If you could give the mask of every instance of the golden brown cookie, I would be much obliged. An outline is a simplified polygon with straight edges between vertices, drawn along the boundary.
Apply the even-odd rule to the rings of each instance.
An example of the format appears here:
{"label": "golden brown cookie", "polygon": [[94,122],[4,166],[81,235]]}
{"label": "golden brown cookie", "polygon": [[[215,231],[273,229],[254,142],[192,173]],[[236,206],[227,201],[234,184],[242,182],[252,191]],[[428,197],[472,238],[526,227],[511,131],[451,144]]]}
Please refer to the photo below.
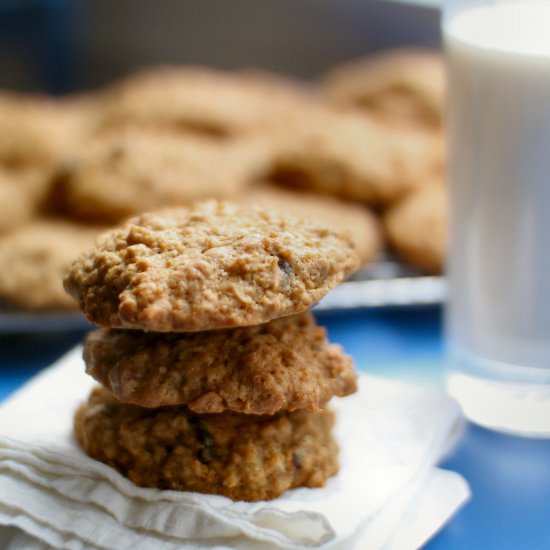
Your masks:
{"label": "golden brown cookie", "polygon": [[80,99],[61,101],[39,96],[31,96],[2,93],[0,97],[0,165],[12,169],[19,169],[32,167],[48,170],[68,151],[75,149],[91,128],[93,117],[91,101]]}
{"label": "golden brown cookie", "polygon": [[199,199],[232,197],[260,172],[265,169],[268,147],[263,141],[246,139],[221,141],[188,134],[183,135],[172,132],[146,131],[134,128],[128,128],[122,131],[103,133],[90,142],[77,157],[68,159],[59,169],[55,178],[54,208],[77,218],[86,220],[113,223],[137,214],[164,206],[187,205]]}
{"label": "golden brown cookie", "polygon": [[312,107],[289,120],[285,136],[279,136],[279,149],[274,160],[271,177],[295,188],[307,189],[376,206],[385,206],[395,201],[413,188],[422,186],[427,177],[440,170],[443,162],[443,146],[440,140],[430,134],[404,129],[398,129],[373,121],[355,112],[344,112],[316,107]]}
{"label": "golden brown cookie", "polygon": [[141,125],[158,128],[163,127],[185,132],[199,133],[221,138],[257,130],[270,121],[279,119],[300,100],[302,91],[279,78],[253,73],[231,73],[202,67],[168,66],[149,69],[131,76],[106,91],[101,126]]}
{"label": "golden brown cookie", "polygon": [[252,187],[246,189],[238,200],[240,204],[260,205],[279,211],[283,214],[288,213],[298,217],[304,217],[315,222],[321,221],[336,231],[349,231],[362,265],[373,260],[381,249],[381,231],[378,219],[369,209],[364,206],[313,193],[293,191],[273,184],[266,183]]}
{"label": "golden brown cookie", "polygon": [[207,201],[188,208],[173,209],[132,219],[121,228],[108,233],[99,239],[95,248],[75,261],[65,281],[65,289],[79,301],[81,309],[91,321],[103,327],[140,329],[160,332],[195,331],[259,324],[277,318],[305,311],[358,266],[359,261],[350,237],[333,232],[322,225],[290,217],[283,217],[264,208],[241,208],[229,203]]}
{"label": "golden brown cookie", "polygon": [[76,256],[92,245],[100,229],[60,221],[46,220],[38,220],[0,237],[0,298],[13,306],[31,310],[57,310],[76,309],[76,304],[63,290],[62,279],[67,269]]}
{"label": "golden brown cookie", "polygon": [[355,105],[366,112],[392,124],[431,128],[441,128],[443,123],[446,82],[444,66],[441,54],[429,50],[415,49],[399,49],[372,55],[366,58],[353,61],[339,67],[328,73],[324,80],[323,89],[327,98],[340,105]]}
{"label": "golden brown cookie", "polygon": [[337,445],[331,435],[335,415],[328,410],[313,413],[304,411],[284,412],[272,416],[243,415],[234,413],[197,415],[182,407],[151,409],[120,403],[105,388],[95,388],[87,402],[78,409],[75,419],[75,430],[78,439],[88,455],[113,467],[137,485],[156,488],[220,494],[235,500],[255,501],[275,498],[288,489],[299,487],[320,487],[338,470]]}
{"label": "golden brown cookie", "polygon": [[34,214],[36,207],[36,203],[25,182],[20,175],[9,171],[0,169],[0,234],[13,229],[28,221]]}
{"label": "golden brown cookie", "polygon": [[447,249],[448,233],[448,204],[447,189],[444,185],[431,184],[422,189],[410,194],[388,211],[384,218],[384,226],[389,242],[398,255],[407,262],[427,273],[439,274],[443,271]]}
{"label": "golden brown cookie", "polygon": [[113,329],[94,331],[85,340],[84,356],[87,372],[108,389],[121,401],[147,407],[185,405],[195,413],[218,413],[227,410],[247,414],[274,414],[281,410],[293,411],[299,409],[317,411],[334,395],[343,396],[356,391],[356,379],[351,358],[345,355],[339,345],[328,344],[324,328],[317,327],[311,313],[307,313],[275,320],[258,326],[191,333],[145,333],[138,331]]}

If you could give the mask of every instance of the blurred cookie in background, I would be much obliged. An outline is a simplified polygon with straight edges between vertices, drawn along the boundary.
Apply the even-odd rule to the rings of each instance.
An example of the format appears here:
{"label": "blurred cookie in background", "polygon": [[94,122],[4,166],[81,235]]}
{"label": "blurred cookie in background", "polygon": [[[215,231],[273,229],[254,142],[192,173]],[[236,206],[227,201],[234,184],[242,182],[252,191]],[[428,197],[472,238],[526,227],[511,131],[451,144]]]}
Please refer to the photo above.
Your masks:
{"label": "blurred cookie in background", "polygon": [[363,265],[374,260],[382,247],[380,225],[376,216],[366,207],[337,199],[312,193],[291,191],[277,186],[273,183],[265,182],[247,190],[238,200],[241,204],[260,205],[297,216],[304,217],[316,222],[322,221],[325,225],[329,225],[338,231],[347,231],[351,236],[358,254]]}
{"label": "blurred cookie in background", "polygon": [[341,111],[317,105],[289,117],[285,133],[279,136],[279,149],[275,156],[271,171],[270,178],[294,188],[304,189],[366,204],[375,207],[383,208],[393,203],[410,190],[424,185],[425,180],[443,169],[444,155],[442,141],[429,134],[422,134],[405,129],[395,129],[353,112]]}
{"label": "blurred cookie in background", "polygon": [[404,48],[373,55],[344,64],[327,73],[320,84],[326,98],[339,105],[352,105],[384,121],[396,126],[409,126],[421,128],[441,129],[443,125],[446,84],[444,65],[441,54],[431,50]]}
{"label": "blurred cookie in background", "polygon": [[187,205],[197,200],[208,198],[229,198],[234,196],[253,179],[263,172],[269,155],[269,145],[261,139],[251,140],[246,138],[223,141],[213,140],[205,136],[139,128],[126,128],[102,133],[90,140],[88,145],[75,157],[67,159],[59,168],[54,177],[55,187],[51,203],[54,210],[76,218],[93,222],[116,222],[132,215],[170,205]]}
{"label": "blurred cookie in background", "polygon": [[0,232],[8,231],[35,216],[40,214],[51,192],[52,174],[60,160],[78,149],[84,141],[94,124],[96,103],[92,96],[84,97],[73,96],[69,99],[60,100],[27,94],[15,94],[0,91]]}
{"label": "blurred cookie in background", "polygon": [[13,170],[9,170],[0,168],[0,234],[11,230],[25,223],[35,216],[45,195],[46,191],[44,183],[41,179],[41,175],[35,171]]}
{"label": "blurred cookie in background", "polygon": [[448,241],[448,194],[446,186],[434,182],[429,185],[410,194],[388,211],[383,218],[383,222],[385,233],[391,247],[401,259],[429,274],[439,274],[443,272]]}
{"label": "blurred cookie in background", "polygon": [[258,71],[226,72],[204,67],[174,67],[167,66],[154,68],[137,73],[105,90],[102,114],[98,125],[105,127],[132,125],[171,129],[182,132],[205,134],[211,137],[224,138],[258,130],[274,121],[278,122],[288,109],[292,109],[295,102],[300,102],[302,93],[298,85],[292,86],[289,79]]}
{"label": "blurred cookie in background", "polygon": [[65,272],[76,256],[93,245],[96,237],[102,228],[89,227],[58,220],[42,219],[32,222],[0,237],[0,300],[4,303],[16,308],[35,310],[77,310],[77,305],[72,298],[65,293],[62,282]]}
{"label": "blurred cookie in background", "polygon": [[95,111],[92,99],[76,98],[68,100],[57,100],[43,96],[20,95],[3,92],[0,95],[0,165],[9,169],[37,168],[47,170],[69,151],[76,149],[87,134],[94,123]]}

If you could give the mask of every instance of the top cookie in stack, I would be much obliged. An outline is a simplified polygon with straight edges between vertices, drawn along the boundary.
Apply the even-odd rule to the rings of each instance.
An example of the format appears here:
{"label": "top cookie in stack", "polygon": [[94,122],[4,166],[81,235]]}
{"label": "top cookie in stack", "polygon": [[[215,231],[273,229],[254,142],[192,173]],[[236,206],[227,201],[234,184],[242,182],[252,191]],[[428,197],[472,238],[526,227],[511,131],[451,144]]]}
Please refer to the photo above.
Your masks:
{"label": "top cookie in stack", "polygon": [[90,319],[103,327],[86,338],[84,353],[87,372],[102,384],[75,414],[76,435],[89,455],[112,466],[139,485],[164,489],[188,490],[225,495],[236,500],[272,499],[291,487],[319,487],[338,470],[338,447],[332,436],[333,413],[323,407],[334,396],[344,396],[356,391],[356,378],[351,360],[338,346],[328,343],[325,332],[306,310],[360,264],[349,235],[333,232],[311,221],[274,214],[267,209],[238,207],[231,204],[212,201],[135,218],[99,239],[94,250],[78,258],[64,283]]}
{"label": "top cookie in stack", "polygon": [[75,263],[65,281],[65,289],[79,301],[80,307],[90,321],[102,327],[136,329],[159,332],[199,331],[259,324],[305,311],[358,267],[359,261],[350,237],[309,221],[280,216],[264,208],[243,209],[228,203],[207,201],[190,208],[167,210],[159,214],[146,214],[128,221],[122,228],[109,232],[99,240],[95,249]]}

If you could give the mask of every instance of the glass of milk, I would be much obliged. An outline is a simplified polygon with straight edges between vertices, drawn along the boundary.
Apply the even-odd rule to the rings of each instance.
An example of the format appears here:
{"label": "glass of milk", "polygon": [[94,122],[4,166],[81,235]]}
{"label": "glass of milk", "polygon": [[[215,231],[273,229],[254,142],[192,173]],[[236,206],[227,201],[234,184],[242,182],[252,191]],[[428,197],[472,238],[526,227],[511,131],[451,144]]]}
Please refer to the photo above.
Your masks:
{"label": "glass of milk", "polygon": [[451,238],[448,268],[450,295],[446,318],[449,351],[448,390],[460,402],[467,417],[480,425],[501,431],[535,437],[550,437],[550,0],[477,0],[445,0],[443,30],[449,79],[448,121],[450,144]]}

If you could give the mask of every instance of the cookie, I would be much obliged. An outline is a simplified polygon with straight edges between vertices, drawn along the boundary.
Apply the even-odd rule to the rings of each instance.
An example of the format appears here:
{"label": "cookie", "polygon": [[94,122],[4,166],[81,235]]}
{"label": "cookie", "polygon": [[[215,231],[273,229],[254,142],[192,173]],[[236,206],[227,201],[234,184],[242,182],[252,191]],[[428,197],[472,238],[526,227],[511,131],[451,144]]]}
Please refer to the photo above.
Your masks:
{"label": "cookie", "polygon": [[93,116],[87,100],[60,101],[40,96],[30,96],[1,93],[0,98],[0,165],[9,169],[38,168],[45,170],[50,169],[66,151],[75,149],[89,130]]}
{"label": "cookie", "polygon": [[373,121],[354,112],[343,112],[315,107],[305,111],[288,122],[286,134],[279,138],[278,149],[273,162],[270,178],[295,188],[307,189],[349,200],[357,201],[377,207],[384,207],[394,202],[410,190],[423,185],[427,177],[441,170],[443,162],[443,146],[440,140],[431,135],[404,129],[398,129]]}
{"label": "cookie", "polygon": [[35,204],[26,186],[19,176],[8,171],[0,169],[0,233],[8,231],[26,222],[33,216],[35,209]]}
{"label": "cookie", "polygon": [[308,412],[283,412],[273,416],[242,415],[234,413],[199,415],[190,412],[184,407],[150,409],[120,403],[105,388],[97,388],[92,393],[88,401],[77,410],[75,418],[75,430],[78,439],[88,456],[112,466],[138,486],[219,494],[235,500],[254,501],[272,499],[289,489],[297,487],[320,487],[338,470],[337,445],[330,434],[335,419],[332,411]]}
{"label": "cookie", "polygon": [[47,170],[33,167],[10,169],[0,167],[0,233],[6,232],[19,226],[42,214],[51,189],[50,174]]}
{"label": "cookie", "polygon": [[31,310],[76,310],[76,304],[63,290],[62,280],[66,270],[77,255],[92,245],[100,229],[60,221],[46,220],[39,220],[23,226],[5,235],[0,238],[0,299],[16,307]]}
{"label": "cookie", "polygon": [[122,401],[146,407],[185,405],[194,413],[218,413],[227,410],[247,414],[274,414],[281,410],[293,411],[299,409],[317,411],[334,395],[343,396],[356,391],[356,379],[351,358],[345,355],[339,345],[328,344],[325,330],[317,326],[311,314],[307,313],[275,320],[258,326],[191,333],[145,333],[138,331],[111,329],[92,332],[86,338],[84,352],[86,371]]}
{"label": "cookie", "polygon": [[278,120],[301,99],[302,91],[279,78],[255,73],[233,73],[200,67],[167,66],[147,70],[136,74],[113,86],[106,92],[103,112],[100,125],[104,126],[139,125],[151,127],[167,127],[183,132],[200,133],[211,137],[224,138],[257,130],[269,121]]}
{"label": "cookie", "polygon": [[264,208],[244,209],[229,203],[207,201],[190,207],[143,215],[129,221],[121,228],[108,233],[99,239],[95,248],[75,261],[65,281],[65,289],[79,301],[81,309],[91,321],[102,327],[139,329],[158,332],[197,331],[259,324],[306,310],[355,269],[360,264],[353,245],[347,234],[338,234],[321,225],[289,217],[283,217]]}
{"label": "cookie", "polygon": [[368,113],[393,124],[439,129],[443,126],[444,107],[446,91],[446,77],[441,54],[429,50],[413,49],[399,49],[373,55],[369,57],[350,62],[335,69],[327,74],[322,85],[326,98],[338,104],[356,106]]}
{"label": "cookie", "polygon": [[222,142],[198,136],[177,134],[173,132],[146,131],[133,128],[100,135],[75,158],[69,158],[56,174],[53,208],[82,220],[106,223],[114,223],[134,215],[164,206],[186,205],[200,199],[213,198],[230,198],[238,192],[253,178],[264,169],[268,156],[268,146],[263,141],[243,139]]}
{"label": "cookie", "polygon": [[397,254],[405,261],[427,273],[434,274],[439,274],[443,271],[448,242],[448,223],[449,219],[447,189],[442,185],[432,184],[409,195],[387,212],[384,218],[384,227],[389,242]]}
{"label": "cookie", "polygon": [[369,209],[361,205],[343,201],[332,197],[306,192],[297,192],[272,184],[267,183],[248,188],[238,200],[240,204],[261,205],[279,211],[284,214],[289,213],[298,217],[304,217],[313,221],[321,220],[335,231],[347,231],[351,236],[362,265],[374,260],[381,248],[381,231],[378,219]]}

